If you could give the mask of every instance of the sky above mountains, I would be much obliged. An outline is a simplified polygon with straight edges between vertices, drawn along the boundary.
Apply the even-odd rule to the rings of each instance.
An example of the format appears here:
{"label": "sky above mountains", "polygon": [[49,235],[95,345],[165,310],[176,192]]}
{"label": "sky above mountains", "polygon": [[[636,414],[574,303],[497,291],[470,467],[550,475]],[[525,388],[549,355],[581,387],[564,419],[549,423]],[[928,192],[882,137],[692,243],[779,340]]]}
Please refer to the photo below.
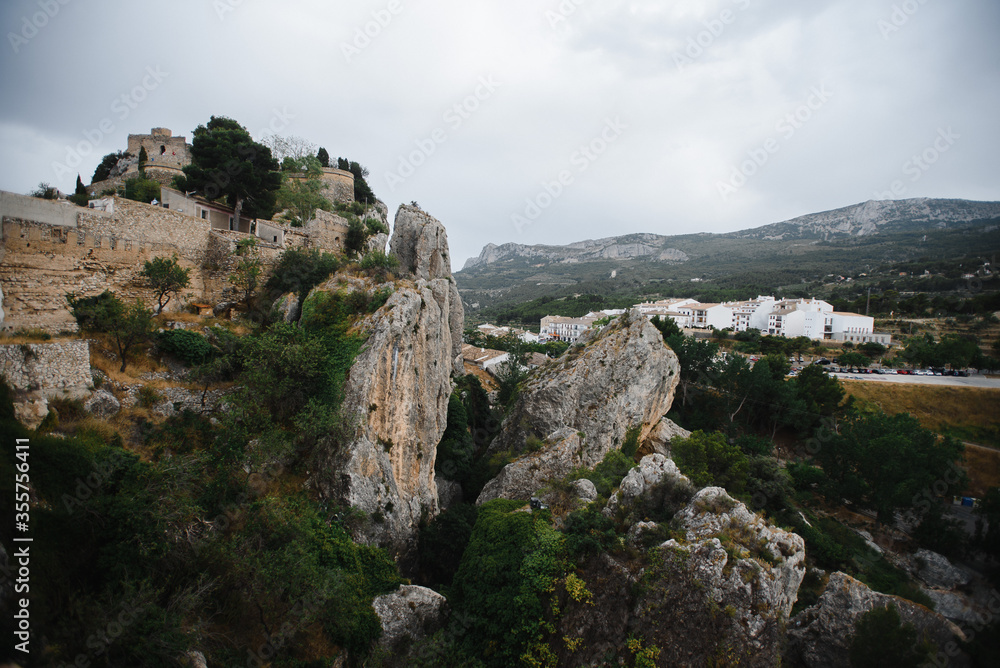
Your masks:
{"label": "sky above mountains", "polygon": [[1000,133],[996,122],[1000,99],[1000,4],[993,0],[850,0],[791,2],[776,0],[510,0],[500,3],[394,0],[344,2],[236,0],[143,1],[9,0],[0,7],[3,95],[0,99],[0,189],[25,193],[43,180],[71,192],[78,172],[88,181],[102,155],[125,147],[127,135],[162,125],[185,137],[215,114],[236,118],[259,140],[269,133],[300,137],[368,167],[372,189],[391,208],[413,201],[447,225],[456,270],[487,243],[559,244],[633,232],[679,234],[744,229],[872,199],[930,197],[1000,200]]}

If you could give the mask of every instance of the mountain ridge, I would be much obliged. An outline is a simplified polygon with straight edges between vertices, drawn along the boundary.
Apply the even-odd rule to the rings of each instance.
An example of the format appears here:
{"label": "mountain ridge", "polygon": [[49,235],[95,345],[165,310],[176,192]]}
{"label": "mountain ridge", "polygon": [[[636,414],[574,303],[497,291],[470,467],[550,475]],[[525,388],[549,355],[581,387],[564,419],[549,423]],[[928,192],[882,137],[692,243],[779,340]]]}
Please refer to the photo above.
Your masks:
{"label": "mountain ridge", "polygon": [[[1000,219],[1000,202],[986,202],[958,199],[913,198],[904,200],[872,200],[832,210],[803,215],[784,221],[729,233],[702,235],[707,237],[771,241],[804,240],[831,241],[839,238],[871,236],[887,232],[909,232],[927,229],[945,229],[952,226]],[[578,241],[566,245],[487,244],[478,257],[468,258],[461,271],[489,265],[515,258],[536,259],[544,262],[573,263],[609,260],[625,260],[642,259],[671,263],[685,262],[691,258],[687,252],[674,247],[673,241],[690,235],[660,235],[649,233],[634,233],[626,235]]]}

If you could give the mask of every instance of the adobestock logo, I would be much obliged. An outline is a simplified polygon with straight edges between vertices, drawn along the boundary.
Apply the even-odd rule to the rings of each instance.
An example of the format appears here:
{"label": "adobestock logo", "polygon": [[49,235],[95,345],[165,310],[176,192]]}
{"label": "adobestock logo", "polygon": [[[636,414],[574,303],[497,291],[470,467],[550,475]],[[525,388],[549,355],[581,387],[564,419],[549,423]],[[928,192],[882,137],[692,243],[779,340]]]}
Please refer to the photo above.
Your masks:
{"label": "adobestock logo", "polygon": [[781,150],[783,143],[791,139],[797,131],[806,125],[834,94],[823,84],[811,88],[809,94],[801,105],[778,120],[774,127],[779,136],[773,136],[764,141],[762,145],[747,152],[747,158],[732,170],[728,180],[717,182],[716,187],[723,201],[727,200],[740,189],[770,161],[772,157]]}
{"label": "adobestock logo", "polygon": [[398,155],[397,170],[384,173],[385,181],[391,192],[395,192],[396,188],[415,174],[418,168],[425,164],[441,145],[448,141],[451,132],[456,131],[480,109],[483,102],[491,98],[502,85],[491,75],[480,77],[477,85],[471,94],[449,107],[441,116],[448,129],[441,127],[436,128],[425,137],[414,140],[415,149],[404,155]]}
{"label": "adobestock logo", "polygon": [[[534,223],[575,181],[575,176],[572,170],[564,169],[557,174],[555,179],[541,182],[541,189],[536,195],[525,200],[525,206],[522,211],[513,213],[510,220],[519,234],[525,227]],[[569,162],[579,175],[588,170],[591,165],[599,159],[629,126],[622,122],[619,116],[612,119],[606,119],[604,127],[599,134],[573,152],[569,158]]]}

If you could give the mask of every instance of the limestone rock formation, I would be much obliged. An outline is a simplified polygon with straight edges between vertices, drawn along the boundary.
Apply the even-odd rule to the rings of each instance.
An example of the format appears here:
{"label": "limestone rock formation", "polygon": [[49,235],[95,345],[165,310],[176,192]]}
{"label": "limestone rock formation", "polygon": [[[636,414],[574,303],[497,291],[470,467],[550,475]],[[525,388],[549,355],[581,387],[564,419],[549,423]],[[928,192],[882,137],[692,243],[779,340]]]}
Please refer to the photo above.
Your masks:
{"label": "limestone rock formation", "polygon": [[660,421],[651,431],[644,443],[641,452],[656,453],[669,457],[671,456],[671,443],[674,439],[690,437],[691,432],[681,427],[665,417],[660,420]]}
{"label": "limestone rock formation", "polygon": [[[347,443],[321,456],[324,461],[312,480],[323,495],[367,512],[371,520],[356,538],[381,545],[398,557],[409,558],[413,554],[418,523],[434,517],[439,510],[434,468],[437,447],[445,428],[456,350],[460,355],[464,316],[460,299],[446,265],[434,271],[435,277],[399,282],[385,305],[361,322],[357,329],[367,337],[349,372],[344,387],[343,413],[355,425]],[[403,239],[393,238],[393,248],[406,256],[448,258],[443,228],[427,237],[414,236],[407,220],[426,219],[425,229],[441,225],[420,211],[397,217],[397,231],[403,230]],[[315,290],[363,289],[356,285],[341,288],[335,278]],[[444,248],[428,248],[427,238],[434,238]]]}
{"label": "limestone rock formation", "polygon": [[94,392],[93,396],[84,403],[84,409],[89,413],[97,417],[104,419],[109,418],[118,413],[121,409],[121,405],[118,399],[105,389],[100,389]]}
{"label": "limestone rock formation", "polygon": [[527,454],[504,467],[499,474],[484,487],[476,503],[481,504],[493,499],[502,498],[527,500],[550,480],[561,477],[573,469],[584,465],[582,454],[583,445],[579,432],[568,426],[551,433],[545,440],[540,450]]}
{"label": "limestone rock formation", "polygon": [[690,485],[689,479],[681,473],[674,462],[661,454],[645,455],[637,467],[632,469],[621,482],[618,490],[612,494],[604,510],[605,515],[612,516],[619,506],[630,504],[637,498],[652,487],[666,480],[676,484]]}
{"label": "limestone rock formation", "polygon": [[[403,585],[394,592],[377,597],[373,601],[373,608],[380,619],[383,633],[379,641],[380,645],[401,661],[400,653],[410,645],[431,635],[442,625],[446,606],[445,597],[430,589],[421,586]],[[390,661],[391,665],[405,665],[396,661]]]}
{"label": "limestone rock formation", "polygon": [[271,307],[273,312],[276,312],[283,321],[289,323],[298,320],[301,312],[301,309],[298,297],[294,292],[290,292],[283,295],[276,300]]}
{"label": "limestone rock formation", "polygon": [[797,598],[798,589],[805,575],[805,542],[800,536],[771,525],[760,515],[751,512],[743,503],[735,501],[723,488],[709,487],[699,491],[685,509],[674,519],[686,533],[686,539],[691,542],[702,541],[710,537],[727,536],[739,547],[736,551],[742,561],[755,559],[761,569],[759,576],[761,595],[767,606],[787,619]]}
{"label": "limestone rock formation", "polygon": [[[661,650],[657,665],[699,666],[718,664],[721,658],[726,665],[775,666],[780,662],[784,623],[795,600],[804,572],[805,545],[801,538],[769,524],[718,488],[707,488],[692,497],[674,516],[670,526],[685,533],[650,549],[644,561],[603,553],[585,562],[578,575],[593,591],[593,604],[565,604],[556,637],[581,638],[581,644],[570,652],[558,648],[560,666],[602,665],[606,655],[627,655],[624,638],[641,636],[644,648],[654,646]],[[677,492],[689,485],[670,460],[658,454],[647,456],[626,478],[609,505],[623,509],[661,491],[663,483],[673,483]],[[640,550],[665,529],[650,521],[639,521],[630,526],[625,537],[632,550]]]}
{"label": "limestone rock formation", "polygon": [[401,205],[397,212],[392,237],[389,243],[390,253],[398,259],[401,271],[411,274],[417,279],[429,280],[446,279],[450,282],[449,317],[452,326],[451,334],[453,368],[457,376],[464,374],[464,366],[461,358],[464,311],[460,295],[451,274],[450,255],[445,228],[440,222],[417,207]]}
{"label": "limestone rock formation", "polygon": [[[670,407],[679,378],[679,364],[676,356],[664,343],[659,331],[636,311],[624,315],[598,332],[584,337],[584,345],[572,348],[557,360],[538,369],[528,379],[517,403],[490,448],[492,452],[507,450],[517,453],[526,451],[529,440],[547,439],[542,448],[511,463],[501,472],[497,482],[488,484],[478,502],[498,497],[523,498],[548,479],[563,476],[578,466],[594,467],[612,449],[622,447],[629,429],[638,428],[641,443]],[[579,431],[578,442],[570,435]]]}
{"label": "limestone rock formation", "polygon": [[[896,606],[903,624],[912,624],[920,635],[924,635],[943,650],[947,647],[957,648],[957,643],[966,638],[960,629],[940,615],[922,606],[901,598],[872,591],[862,583],[842,572],[832,574],[825,590],[816,604],[795,616],[788,625],[787,663],[815,668],[847,668],[850,664],[848,657],[857,622],[863,614],[877,607]],[[949,658],[948,665],[958,667],[970,665],[966,656],[957,652]]]}
{"label": "limestone rock formation", "polygon": [[913,556],[912,560],[915,566],[915,573],[919,579],[932,588],[949,590],[967,584],[970,580],[970,576],[956,567],[944,556],[926,549],[919,549]]}
{"label": "limestone rock formation", "polygon": [[445,228],[440,222],[420,209],[412,206],[402,205],[397,212],[389,251],[399,260],[401,270],[412,274],[415,278],[427,280],[438,278],[447,278],[451,276],[451,265]]}

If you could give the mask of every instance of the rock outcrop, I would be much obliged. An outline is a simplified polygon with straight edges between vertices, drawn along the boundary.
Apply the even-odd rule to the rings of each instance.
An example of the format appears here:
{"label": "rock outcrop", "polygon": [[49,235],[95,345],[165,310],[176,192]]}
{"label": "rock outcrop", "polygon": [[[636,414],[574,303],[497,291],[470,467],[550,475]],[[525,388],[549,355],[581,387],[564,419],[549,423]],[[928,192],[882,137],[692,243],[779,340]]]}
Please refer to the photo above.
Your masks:
{"label": "rock outcrop", "polygon": [[430,589],[421,586],[403,585],[394,592],[374,598],[372,605],[381,622],[382,632],[379,644],[398,660],[389,660],[390,665],[404,665],[401,654],[413,643],[422,640],[431,635],[442,626],[446,607],[445,597]]}
{"label": "rock outcrop", "polygon": [[944,556],[926,549],[920,549],[912,556],[912,561],[915,567],[914,571],[917,577],[931,588],[942,589],[952,589],[969,583],[971,578],[968,574],[957,568]]}
{"label": "rock outcrop", "polygon": [[111,417],[118,413],[121,409],[121,404],[115,396],[106,390],[99,388],[84,404],[84,409],[89,413],[99,418],[106,419]]}
{"label": "rock outcrop", "polygon": [[[799,537],[767,523],[719,488],[706,488],[691,497],[690,484],[669,459],[657,454],[644,457],[638,468],[632,469],[606,507],[616,517],[633,516],[635,508],[663,508],[664,499],[680,500],[681,508],[671,517],[669,527],[684,534],[654,546],[639,560],[621,552],[600,554],[585,562],[578,575],[593,591],[593,605],[566,602],[555,636],[581,639],[579,645],[568,652],[556,647],[560,666],[602,665],[604,657],[634,653],[624,647],[625,637],[641,637],[644,647],[657,647],[661,651],[656,665],[684,666],[723,665],[773,666],[780,664],[784,625],[804,575],[805,542]],[[642,550],[668,529],[652,521],[638,521],[630,525],[625,537],[632,550]]]}
{"label": "rock outcrop", "polygon": [[401,271],[411,273],[416,280],[433,281],[446,278],[450,283],[449,320],[452,326],[451,333],[453,368],[458,376],[464,374],[464,366],[461,358],[464,311],[460,295],[451,273],[450,256],[445,228],[440,222],[420,209],[402,204],[397,213],[390,242],[390,253],[398,259]]}
{"label": "rock outcrop", "polygon": [[[708,487],[699,491],[688,506],[674,518],[686,535],[686,540],[692,543],[725,535],[733,542],[735,555],[742,561],[753,560],[761,567],[758,576],[759,594],[762,602],[784,618],[788,617],[797,598],[797,593],[805,574],[805,542],[800,536],[771,525],[760,515],[753,513],[741,502],[736,501],[721,487]],[[720,601],[726,598],[725,592],[720,592]]]}
{"label": "rock outcrop", "polygon": [[[321,456],[322,468],[313,475],[313,483],[323,495],[367,512],[370,520],[355,538],[383,546],[396,556],[407,559],[413,554],[417,524],[438,514],[438,494],[434,471],[436,448],[445,429],[456,350],[460,353],[463,324],[462,305],[446,266],[436,268],[432,277],[398,281],[387,303],[357,326],[366,337],[365,344],[353,363],[344,386],[343,413],[354,425],[346,444]],[[416,264],[423,266],[427,257],[448,258],[446,241],[441,224],[422,214],[429,237],[413,236],[408,216],[397,216],[397,227],[418,250],[393,237],[393,248],[408,257],[422,257]],[[336,277],[313,292],[365,289],[354,283],[338,285]],[[426,238],[432,238],[444,248],[429,248]]]}
{"label": "rock outcrop", "polygon": [[[849,664],[849,651],[855,632],[855,625],[862,615],[875,608],[893,605],[897,608],[902,624],[912,624],[920,635],[926,637],[943,650],[948,647],[957,648],[959,642],[966,639],[961,630],[942,616],[922,606],[901,598],[872,591],[862,583],[843,573],[837,572],[831,575],[825,590],[815,605],[796,615],[788,625],[787,663],[815,668],[847,668]],[[967,658],[958,652],[949,658],[948,665],[957,667],[970,665]]]}
{"label": "rock outcrop", "polygon": [[635,311],[622,316],[598,332],[589,334],[557,360],[538,369],[527,380],[517,403],[490,448],[491,452],[508,451],[523,454],[533,443],[538,451],[529,453],[505,467],[496,481],[487,485],[477,503],[498,497],[525,498],[545,480],[563,476],[578,466],[593,467],[611,450],[622,447],[629,429],[637,428],[640,444],[670,407],[679,378],[679,365],[676,355],[664,344],[661,334],[644,316]]}
{"label": "rock outcrop", "polygon": [[660,454],[644,456],[638,467],[631,469],[606,504],[604,511],[604,515],[613,516],[620,506],[631,504],[644,493],[648,491],[653,487],[666,481],[675,484],[690,485],[689,479],[681,473],[673,461]]}
{"label": "rock outcrop", "polygon": [[669,457],[671,456],[671,444],[674,439],[686,438],[690,437],[691,432],[681,427],[665,417],[660,420],[650,432],[640,451],[646,454],[656,453]]}
{"label": "rock outcrop", "polygon": [[300,304],[297,296],[294,292],[290,292],[283,295],[276,300],[271,307],[273,312],[285,322],[290,323],[298,320],[301,312]]}
{"label": "rock outcrop", "polygon": [[475,503],[480,504],[496,498],[520,499],[526,500],[549,481],[563,476],[573,469],[584,465],[584,460],[582,456],[583,440],[580,433],[568,426],[551,433],[545,440],[539,451],[529,453],[504,467],[501,472],[484,487]]}

